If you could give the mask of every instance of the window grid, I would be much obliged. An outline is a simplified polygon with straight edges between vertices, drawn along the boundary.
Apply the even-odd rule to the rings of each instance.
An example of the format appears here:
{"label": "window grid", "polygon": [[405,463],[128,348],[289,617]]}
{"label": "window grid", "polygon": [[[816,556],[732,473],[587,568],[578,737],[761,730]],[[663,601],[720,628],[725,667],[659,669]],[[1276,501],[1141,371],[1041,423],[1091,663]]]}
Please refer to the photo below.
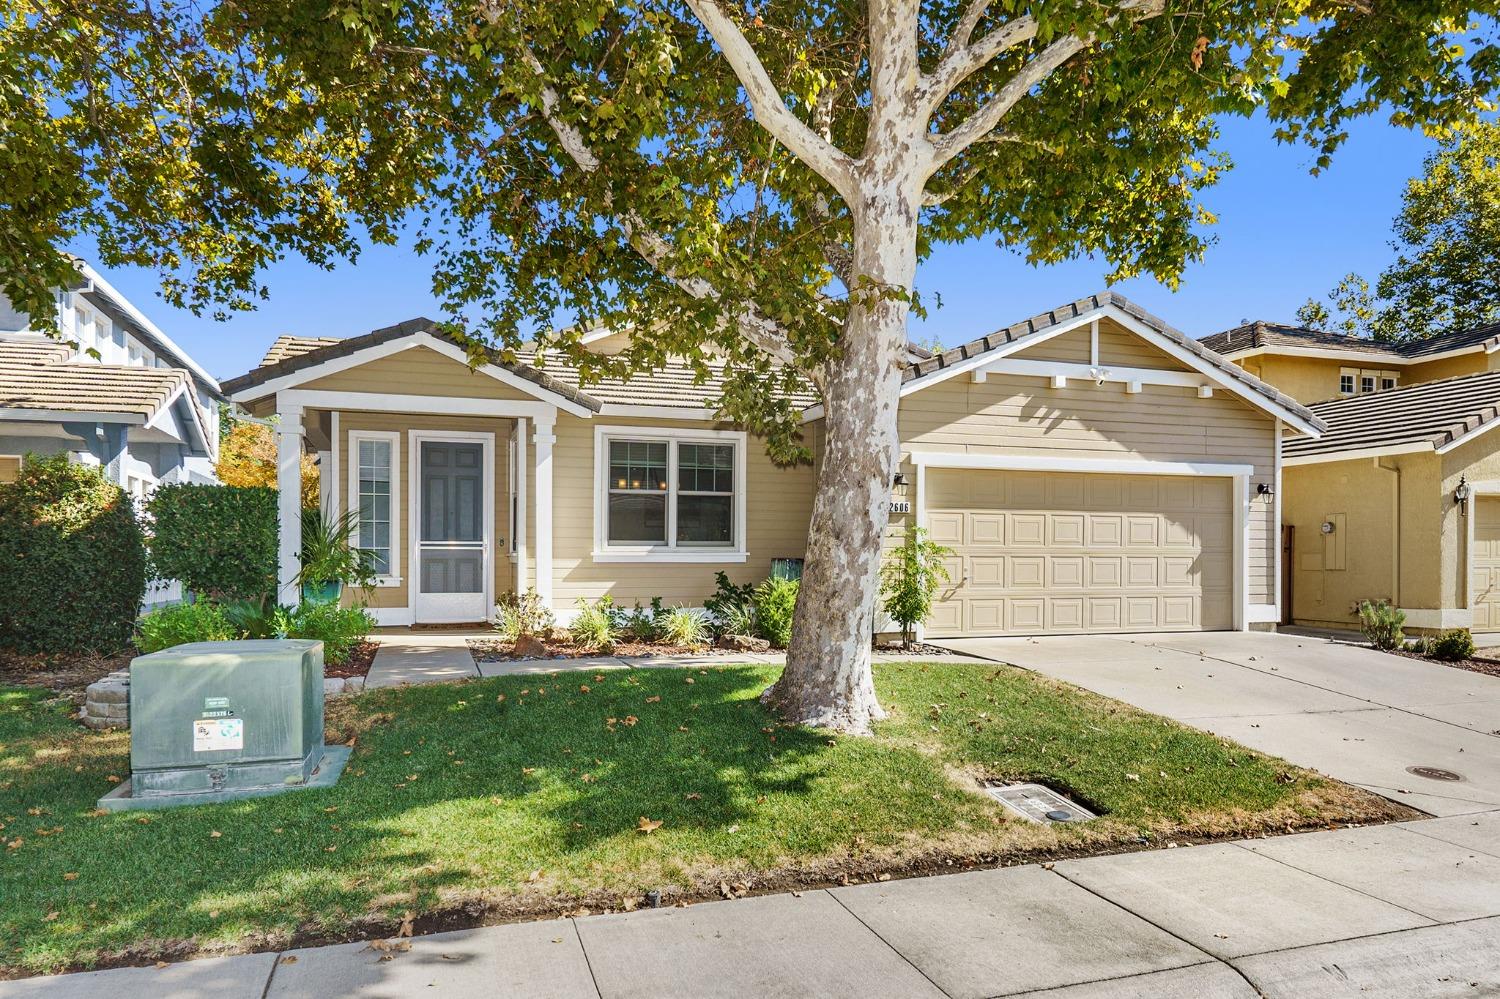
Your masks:
{"label": "window grid", "polygon": [[[737,542],[735,481],[737,454],[735,443],[623,438],[604,438],[607,454],[605,469],[607,475],[603,530],[605,546],[623,548],[645,546],[664,549],[707,549],[732,548]],[[625,531],[616,529],[616,511],[624,515],[633,507],[642,514],[658,505],[650,501],[660,496],[661,527],[649,537],[620,537]],[[684,537],[686,525],[697,528],[698,537]],[[704,538],[706,523],[714,536]]]}
{"label": "window grid", "polygon": [[1341,374],[1339,380],[1339,392],[1346,394],[1353,394],[1355,387],[1355,377],[1351,374]]}
{"label": "window grid", "polygon": [[371,554],[375,572],[380,575],[390,574],[392,561],[392,471],[393,449],[390,440],[372,439],[357,439],[358,478],[358,547]]}

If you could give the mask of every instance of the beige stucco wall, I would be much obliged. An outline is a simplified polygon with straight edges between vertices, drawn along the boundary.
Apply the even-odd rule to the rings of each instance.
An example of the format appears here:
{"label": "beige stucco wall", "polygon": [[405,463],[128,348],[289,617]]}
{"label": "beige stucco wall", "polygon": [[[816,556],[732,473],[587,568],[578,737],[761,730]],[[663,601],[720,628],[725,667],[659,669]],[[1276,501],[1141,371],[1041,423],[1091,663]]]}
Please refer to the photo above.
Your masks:
{"label": "beige stucco wall", "polygon": [[1415,384],[1421,382],[1432,381],[1493,370],[1500,361],[1500,355],[1476,351],[1464,354],[1411,365],[1403,370],[1403,384]]}
{"label": "beige stucco wall", "polygon": [[1422,363],[1398,365],[1323,358],[1262,354],[1238,359],[1235,363],[1300,402],[1310,403],[1339,398],[1338,384],[1340,372],[1347,368],[1374,372],[1391,371],[1397,374],[1400,385],[1404,386],[1491,370],[1500,363],[1500,354],[1487,354],[1477,351]]}

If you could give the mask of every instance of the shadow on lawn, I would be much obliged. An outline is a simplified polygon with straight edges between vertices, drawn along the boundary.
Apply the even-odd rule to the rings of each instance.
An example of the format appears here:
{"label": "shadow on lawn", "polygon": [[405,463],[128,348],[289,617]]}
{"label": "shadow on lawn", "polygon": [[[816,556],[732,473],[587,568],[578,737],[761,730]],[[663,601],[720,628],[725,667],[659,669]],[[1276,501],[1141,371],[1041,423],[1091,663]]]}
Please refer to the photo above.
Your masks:
{"label": "shadow on lawn", "polygon": [[[761,841],[778,808],[791,809],[832,766],[827,736],[779,725],[756,701],[772,672],[748,667],[519,677],[374,692],[330,712],[330,737],[357,739],[350,765],[336,788],[150,813],[94,814],[94,800],[129,770],[127,736],[81,732],[59,706],[0,737],[0,835],[24,840],[1,863],[0,963],[33,970],[178,957],[216,943],[256,947],[381,932],[383,920],[478,899],[481,908],[520,895],[576,894],[596,880],[629,881],[632,865],[668,866],[677,860],[754,859],[755,852],[782,848]],[[664,824],[650,836],[635,831],[641,816]],[[762,823],[754,836],[732,837],[736,825]]]}

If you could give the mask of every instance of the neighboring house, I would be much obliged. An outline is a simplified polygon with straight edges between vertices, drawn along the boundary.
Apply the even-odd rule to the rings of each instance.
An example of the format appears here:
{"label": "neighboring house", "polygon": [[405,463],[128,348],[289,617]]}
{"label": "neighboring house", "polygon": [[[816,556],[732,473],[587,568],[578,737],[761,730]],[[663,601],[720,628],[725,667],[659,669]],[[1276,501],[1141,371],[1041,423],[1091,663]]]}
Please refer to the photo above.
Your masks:
{"label": "neighboring house", "polygon": [[[815,485],[814,467],[775,467],[758,439],[714,417],[714,380],[700,385],[687,364],[586,386],[563,357],[522,350],[516,362],[466,366],[464,352],[428,320],[413,320],[347,340],[280,338],[257,369],[223,385],[230,398],[258,416],[278,415],[281,466],[294,469],[304,448],[317,452],[336,509],[357,511],[359,544],[375,553],[382,578],[367,597],[381,624],[485,621],[498,594],[531,588],[566,621],[579,598],[701,607],[721,570],[737,583],[767,577],[773,559],[802,557]],[[1307,409],[1117,295],[1102,293],[940,353],[912,350],[900,409],[901,467],[892,489],[891,545],[913,518],[956,553],[926,632],[931,636],[1221,629],[1269,626],[1278,619],[1280,457],[1283,437],[1320,433],[1323,424]],[[298,546],[297,489],[281,489],[282,594],[292,599]],[[815,459],[820,454],[821,406],[811,392],[796,398]],[[623,332],[588,337],[589,349],[614,350]]]}
{"label": "neighboring house", "polygon": [[1259,321],[1202,338],[1198,343],[1218,353],[1297,400],[1308,403],[1374,393],[1405,386],[1500,368],[1500,324],[1430,338],[1396,343]]}
{"label": "neighboring house", "polygon": [[161,482],[213,482],[218,443],[218,407],[224,397],[216,381],[94,270],[79,261],[80,284],[57,292],[60,340],[32,331],[30,318],[17,312],[0,296],[0,481],[13,480],[26,455],[70,454],[75,460],[104,467],[110,480],[118,483],[140,502]]}
{"label": "neighboring house", "polygon": [[1321,438],[1290,441],[1285,448],[1283,481],[1284,623],[1346,627],[1357,626],[1359,602],[1385,600],[1405,611],[1408,629],[1426,631],[1458,627],[1500,632],[1500,436],[1489,433],[1500,421],[1500,327],[1490,326],[1401,345],[1257,322],[1200,340],[1289,394],[1302,399],[1325,399],[1309,407],[1330,428]]}

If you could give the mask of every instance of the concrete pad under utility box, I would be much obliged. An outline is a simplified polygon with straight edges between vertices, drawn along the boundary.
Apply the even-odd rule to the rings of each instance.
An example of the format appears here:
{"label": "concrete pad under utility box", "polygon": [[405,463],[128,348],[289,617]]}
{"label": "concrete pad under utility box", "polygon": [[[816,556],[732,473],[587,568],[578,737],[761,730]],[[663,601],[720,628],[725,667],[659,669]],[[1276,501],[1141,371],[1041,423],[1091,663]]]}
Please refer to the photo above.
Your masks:
{"label": "concrete pad under utility box", "polygon": [[1206,960],[1205,954],[1037,865],[1016,868],[877,883],[833,890],[834,896],[885,941],[954,999],[980,999],[1192,965]]}
{"label": "concrete pad under utility box", "polygon": [[1255,956],[1233,962],[1268,999],[1451,999],[1500,996],[1500,919],[1488,919],[1455,925],[1444,925]]}
{"label": "concrete pad under utility box", "polygon": [[0,999],[99,999],[102,995],[114,999],[261,999],[277,956],[267,953],[231,957],[196,960],[173,964],[165,968],[126,968],[11,981],[0,981]]}
{"label": "concrete pad under utility box", "polygon": [[1295,869],[1235,845],[1220,844],[1062,862],[1055,869],[1064,876],[1215,956],[1226,958],[1420,926],[1432,921],[1399,907]]}
{"label": "concrete pad under utility box", "polygon": [[1244,848],[1439,921],[1456,921],[1500,915],[1500,858],[1418,835],[1393,825],[1312,833],[1243,842]]}
{"label": "concrete pad under utility box", "polygon": [[862,999],[943,999],[943,994],[826,893],[818,890],[800,896],[776,895],[619,915],[586,917],[576,921],[600,995],[606,999],[667,999],[807,997]]}
{"label": "concrete pad under utility box", "polygon": [[596,996],[587,962],[571,920],[554,920],[443,933],[412,938],[408,951],[380,951],[363,942],[293,951],[279,964],[265,999],[323,999],[335,996],[351,996],[363,999],[393,999],[421,995],[448,997],[494,996],[509,999]]}

